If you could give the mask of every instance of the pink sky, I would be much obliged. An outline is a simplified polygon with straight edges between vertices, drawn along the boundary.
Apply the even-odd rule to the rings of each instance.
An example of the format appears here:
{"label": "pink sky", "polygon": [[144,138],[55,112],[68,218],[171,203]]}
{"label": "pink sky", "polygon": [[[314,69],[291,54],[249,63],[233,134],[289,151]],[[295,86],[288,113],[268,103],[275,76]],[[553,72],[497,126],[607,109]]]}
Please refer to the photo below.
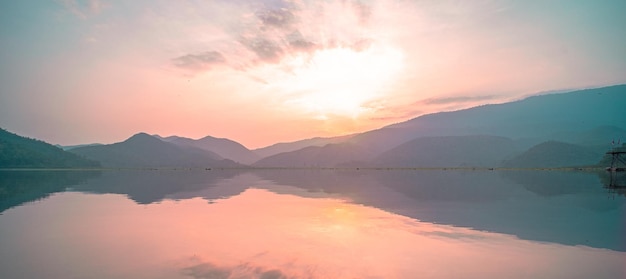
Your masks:
{"label": "pink sky", "polygon": [[110,143],[123,140],[138,132],[199,138],[208,135],[233,139],[250,148],[319,136],[335,136],[370,130],[428,113],[512,100],[542,91],[602,86],[626,82],[626,40],[621,36],[626,20],[622,15],[626,8],[623,1],[580,2],[568,1],[415,1],[384,0],[338,1],[271,0],[263,1],[89,1],[65,0],[51,3],[7,1],[0,4],[0,48],[0,108],[0,126],[13,132],[57,144]]}

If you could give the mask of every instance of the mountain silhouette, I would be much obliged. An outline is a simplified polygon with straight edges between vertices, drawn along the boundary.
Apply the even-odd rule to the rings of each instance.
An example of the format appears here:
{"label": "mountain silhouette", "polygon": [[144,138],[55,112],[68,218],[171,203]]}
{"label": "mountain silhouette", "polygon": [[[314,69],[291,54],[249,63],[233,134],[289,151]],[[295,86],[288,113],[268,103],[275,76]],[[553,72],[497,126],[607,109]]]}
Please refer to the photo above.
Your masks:
{"label": "mountain silhouette", "polygon": [[101,162],[102,166],[107,167],[139,168],[154,167],[199,167],[203,168],[214,167],[235,167],[240,165],[230,160],[224,159],[212,152],[193,147],[183,147],[167,142],[161,140],[145,133],[139,133],[122,142],[106,145],[78,147],[69,151],[81,155],[87,158]]}
{"label": "mountain silhouette", "polygon": [[599,162],[606,151],[604,148],[596,148],[588,147],[567,143],[555,141],[548,141],[534,146],[525,152],[505,162],[503,165],[507,167],[528,168],[540,168],[563,167],[591,166],[595,165]]}
{"label": "mountain silhouette", "polygon": [[280,143],[251,151],[235,141],[208,136],[197,140],[176,136],[163,138],[142,133],[137,134],[123,142],[105,145],[86,145],[72,148],[69,153],[40,141],[23,138],[5,131],[0,130],[0,167],[74,167],[97,166],[99,161],[103,167],[137,168],[166,167],[238,167],[238,163],[263,167],[325,167],[348,166],[413,167],[487,167],[498,166],[521,167],[558,167],[591,165],[598,162],[603,152],[609,148],[612,140],[626,139],[626,118],[623,113],[626,102],[626,84],[606,87],[535,96],[508,103],[486,105],[455,111],[434,113],[358,134],[326,138],[315,138],[286,143]]}
{"label": "mountain silhouette", "polygon": [[241,144],[233,140],[222,138],[217,138],[209,136],[196,140],[188,138],[176,136],[173,136],[160,139],[183,147],[193,147],[205,150],[217,154],[223,158],[233,160],[233,161],[245,164],[250,164],[260,159],[260,156],[251,151]]}
{"label": "mountain silhouette", "polygon": [[311,146],[294,151],[281,153],[264,158],[252,165],[258,167],[333,167],[352,162],[365,161],[371,159],[371,151],[351,143],[339,143],[337,144],[328,144],[324,146]]}
{"label": "mountain silhouette", "polygon": [[[327,140],[354,144],[345,147],[357,146],[362,150],[366,150],[367,155],[361,158],[373,158],[363,166],[425,167],[462,166],[472,167],[499,166],[503,162],[527,167],[570,166],[588,162],[601,150],[605,149],[612,138],[626,138],[626,119],[623,104],[626,104],[626,85],[615,86],[536,96],[508,103],[481,106],[457,111],[429,114],[378,129],[342,138],[332,138]],[[318,165],[322,163],[341,165],[352,163],[355,157],[349,151],[342,152],[335,148],[333,153],[329,152],[323,160],[317,158],[322,148],[307,148],[273,155],[257,162],[257,165],[268,165],[270,161],[275,166],[318,166],[330,167],[330,165]],[[513,157],[538,144],[557,140],[576,145],[582,148],[557,144],[551,144],[539,146],[544,153],[542,159],[552,162],[549,164],[540,163],[539,157],[532,163],[528,160],[523,164],[521,157],[513,161]],[[559,161],[555,157],[562,156],[563,152],[577,152],[575,164],[565,161]],[[313,141],[298,141],[299,146]]]}
{"label": "mountain silhouette", "polygon": [[[425,115],[400,123],[387,126],[380,129],[362,133],[348,140],[369,148],[376,153],[381,153],[403,143],[419,137],[482,135],[500,136],[510,138],[514,140],[528,138],[535,139],[539,142],[551,140],[564,133],[576,134],[602,127],[610,126],[620,129],[626,129],[626,117],[624,117],[624,104],[626,104],[626,84],[608,87],[575,91],[567,93],[551,94],[531,97],[518,101],[501,104],[487,105],[451,112],[443,112]],[[571,142],[579,139],[572,138]]]}
{"label": "mountain silhouette", "polygon": [[379,155],[373,160],[376,165],[387,167],[492,167],[499,166],[504,158],[511,156],[518,151],[514,141],[510,139],[502,137],[477,135],[475,136],[421,137],[400,145]]}
{"label": "mountain silhouette", "polygon": [[262,158],[268,157],[274,155],[281,153],[295,151],[307,147],[314,146],[321,147],[328,144],[339,143],[346,141],[354,135],[344,135],[346,136],[328,137],[318,137],[291,142],[278,143],[265,147],[252,150]]}

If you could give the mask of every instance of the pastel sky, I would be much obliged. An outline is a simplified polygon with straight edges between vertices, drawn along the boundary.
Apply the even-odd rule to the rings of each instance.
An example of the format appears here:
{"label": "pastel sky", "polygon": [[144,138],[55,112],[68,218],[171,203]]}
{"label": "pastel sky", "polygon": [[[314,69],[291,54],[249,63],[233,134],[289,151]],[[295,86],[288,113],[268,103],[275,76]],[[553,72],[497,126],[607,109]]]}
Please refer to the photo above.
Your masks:
{"label": "pastel sky", "polygon": [[370,130],[432,112],[454,110],[482,104],[503,102],[546,91],[583,88],[626,83],[626,0],[471,1],[335,0],[192,1],[152,0],[22,0],[0,2],[0,128],[56,144],[109,143],[121,141],[138,132],[199,138],[208,135],[233,139],[251,148],[318,136],[335,136]]}

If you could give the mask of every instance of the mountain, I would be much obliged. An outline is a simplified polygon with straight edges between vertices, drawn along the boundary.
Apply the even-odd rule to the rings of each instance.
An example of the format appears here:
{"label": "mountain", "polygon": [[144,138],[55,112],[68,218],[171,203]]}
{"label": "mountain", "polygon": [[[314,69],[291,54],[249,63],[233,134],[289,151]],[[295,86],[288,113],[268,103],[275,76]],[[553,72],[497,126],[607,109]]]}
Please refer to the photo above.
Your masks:
{"label": "mountain", "polygon": [[503,165],[506,167],[529,168],[573,167],[582,166],[592,166],[598,163],[606,151],[604,148],[596,148],[588,147],[567,143],[555,141],[548,141],[534,146],[523,153],[507,161]]}
{"label": "mountain", "polygon": [[570,143],[584,145],[600,145],[606,147],[608,147],[611,141],[615,140],[616,141],[620,139],[626,139],[626,131],[625,129],[613,126],[599,126],[590,130],[583,131],[569,132],[564,132],[556,134],[553,138],[555,140]]}
{"label": "mountain", "polygon": [[100,161],[104,167],[118,167],[133,168],[156,167],[235,167],[240,166],[233,161],[224,159],[214,153],[194,147],[181,147],[169,142],[165,142],[157,138],[144,133],[139,133],[122,142],[108,145],[77,147],[69,151],[83,156],[90,159]]}
{"label": "mountain", "polygon": [[[318,142],[310,140],[272,146],[256,151],[259,155],[274,154],[257,162],[257,166],[327,166],[348,165],[355,160],[374,159],[363,165],[378,166],[419,167],[477,166],[497,166],[506,159],[508,166],[542,167],[567,166],[587,164],[613,139],[626,138],[626,120],[623,106],[626,102],[626,84],[607,87],[536,96],[513,102],[481,106],[457,111],[429,114],[379,129],[344,137],[322,139]],[[575,152],[569,160],[551,159],[564,152]],[[355,146],[368,155],[353,155]],[[512,157],[534,146],[537,147],[516,158]],[[322,143],[329,142],[344,144],[327,147]],[[561,142],[536,145],[557,140]],[[324,146],[311,149],[316,144]],[[349,148],[344,152],[341,147]]]}
{"label": "mountain", "polygon": [[343,142],[349,139],[355,135],[344,135],[346,136],[330,137],[327,138],[319,137],[291,142],[274,144],[266,147],[256,149],[252,150],[261,157],[263,158],[267,157],[281,153],[295,151],[306,147],[315,146],[324,146],[328,144],[339,143]]}
{"label": "mountain", "polygon": [[400,145],[385,152],[378,156],[373,160],[373,164],[385,167],[494,167],[499,166],[504,159],[511,156],[515,153],[519,152],[514,141],[508,138],[491,136],[476,135],[476,136],[421,137]]}
{"label": "mountain", "polygon": [[310,146],[294,151],[281,153],[264,158],[256,162],[253,166],[258,167],[335,167],[353,162],[359,162],[369,160],[373,154],[368,150],[351,143],[340,143],[338,144],[328,144],[324,146]]}
{"label": "mountain", "polygon": [[100,163],[89,160],[75,154],[64,151],[61,149],[45,142],[20,136],[9,132],[0,128],[0,168],[67,168],[98,167]]}
{"label": "mountain", "polygon": [[172,136],[164,138],[158,137],[163,140],[180,146],[197,148],[212,152],[224,158],[245,164],[250,164],[260,159],[260,156],[246,148],[241,144],[232,140],[223,138],[217,138],[209,136],[196,140],[183,137]]}
{"label": "mountain", "polygon": [[[626,129],[626,117],[624,117],[624,104],[626,104],[626,84],[608,87],[582,90],[564,93],[535,96],[518,101],[501,104],[487,105],[451,112],[443,112],[425,115],[400,123],[356,135],[348,140],[369,148],[376,153],[381,153],[398,145],[420,137],[482,135],[488,135],[505,137],[513,139],[534,139],[538,142],[547,141],[564,134],[576,136],[599,127],[613,127],[617,129]],[[570,138],[571,142],[583,141],[584,139]]]}

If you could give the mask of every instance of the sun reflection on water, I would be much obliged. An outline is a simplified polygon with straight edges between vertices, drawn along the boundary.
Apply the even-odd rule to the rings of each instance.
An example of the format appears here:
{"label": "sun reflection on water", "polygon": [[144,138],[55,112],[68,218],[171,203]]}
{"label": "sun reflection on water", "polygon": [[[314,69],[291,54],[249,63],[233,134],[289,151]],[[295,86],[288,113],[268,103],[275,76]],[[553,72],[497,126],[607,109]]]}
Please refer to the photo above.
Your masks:
{"label": "sun reflection on water", "polygon": [[[54,242],[36,241],[37,232],[29,231],[17,234],[22,228],[16,226],[4,237],[20,248],[36,245],[36,249],[16,249],[22,258],[35,263],[45,262],[51,266],[62,266],[69,262],[81,267],[85,273],[74,270],[56,270],[51,278],[82,276],[93,278],[316,278],[498,278],[622,278],[624,253],[607,250],[528,241],[508,235],[428,223],[336,198],[306,198],[289,194],[277,194],[267,190],[251,188],[236,196],[209,202],[200,198],[151,204],[139,206],[119,195],[88,195],[77,193],[58,194],[45,202],[9,212],[1,220],[17,218],[39,222],[40,228]],[[64,246],[64,257],[47,257],[42,252],[56,251]],[[60,227],[49,214],[62,214],[65,221]],[[67,205],[80,206],[80,211],[67,211]],[[92,269],[101,270],[101,274],[88,273]],[[43,215],[38,207],[45,207],[47,213]]]}

